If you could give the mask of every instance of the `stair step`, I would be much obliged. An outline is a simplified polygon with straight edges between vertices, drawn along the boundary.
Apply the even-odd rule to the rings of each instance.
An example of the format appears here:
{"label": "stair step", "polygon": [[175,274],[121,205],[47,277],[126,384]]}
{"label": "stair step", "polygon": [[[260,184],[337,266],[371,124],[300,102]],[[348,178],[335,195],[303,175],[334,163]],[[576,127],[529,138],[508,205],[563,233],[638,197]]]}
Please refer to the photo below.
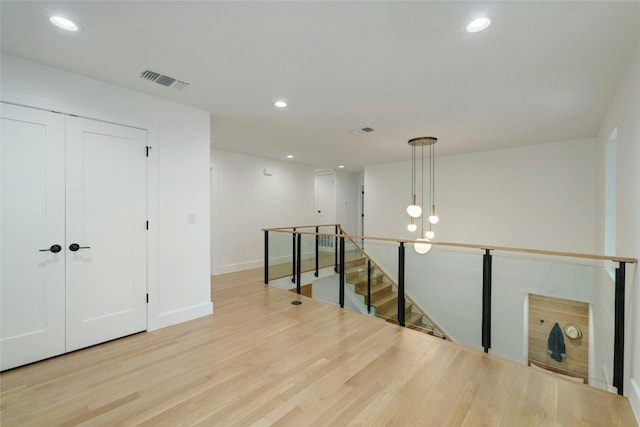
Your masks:
{"label": "stair step", "polygon": [[422,322],[422,316],[420,313],[410,312],[409,315],[405,314],[405,324],[408,325],[412,325],[421,326]]}
{"label": "stair step", "polygon": [[[374,299],[378,296],[391,291],[392,287],[388,284],[382,281],[378,281],[371,284],[371,294]],[[367,293],[367,285],[366,281],[364,282],[360,282],[355,285],[355,289],[357,293],[365,297],[366,299]]]}
{"label": "stair step", "polygon": [[[360,288],[364,290],[364,293],[366,293],[367,281],[369,280],[368,275],[366,269],[362,270],[354,270],[347,273],[345,278],[346,282],[351,283]],[[377,275],[372,274],[370,279],[371,279],[372,286],[384,282],[384,278],[381,274]]]}
{"label": "stair step", "polygon": [[367,270],[366,266],[356,266],[346,269],[346,275],[345,277],[348,282],[353,283],[360,281],[367,281]]}
{"label": "stair step", "polygon": [[[359,268],[364,268],[366,272],[366,258],[362,257],[363,258],[358,258],[353,260],[347,261],[345,261],[344,268],[345,271],[348,272],[351,270],[355,270]],[[338,268],[338,272],[342,271],[341,270],[339,265]]]}
{"label": "stair step", "polygon": [[435,336],[434,332],[432,328],[428,328],[412,324],[405,324],[406,327],[429,335],[433,335]]}
{"label": "stair step", "polygon": [[393,292],[389,291],[388,293],[384,294],[378,298],[372,298],[371,305],[376,308],[376,313],[385,312],[390,312],[396,310],[393,306],[397,306],[397,294]]}
{"label": "stair step", "polygon": [[379,306],[375,306],[376,308],[376,316],[385,319],[390,319],[397,318],[397,299],[394,295],[394,299]]}

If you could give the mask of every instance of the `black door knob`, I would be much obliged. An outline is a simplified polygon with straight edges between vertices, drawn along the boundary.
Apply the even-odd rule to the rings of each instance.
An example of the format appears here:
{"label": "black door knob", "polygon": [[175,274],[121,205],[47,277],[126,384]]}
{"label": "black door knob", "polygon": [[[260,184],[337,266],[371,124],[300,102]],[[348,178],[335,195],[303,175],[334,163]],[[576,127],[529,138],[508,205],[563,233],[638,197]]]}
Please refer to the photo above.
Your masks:
{"label": "black door knob", "polygon": [[63,248],[59,245],[55,244],[50,247],[51,248],[46,249],[42,249],[38,251],[49,251],[53,253],[57,253],[61,251],[62,249]]}
{"label": "black door knob", "polygon": [[74,252],[79,250],[80,249],[87,249],[91,247],[83,247],[76,243],[71,243],[69,247],[69,250]]}

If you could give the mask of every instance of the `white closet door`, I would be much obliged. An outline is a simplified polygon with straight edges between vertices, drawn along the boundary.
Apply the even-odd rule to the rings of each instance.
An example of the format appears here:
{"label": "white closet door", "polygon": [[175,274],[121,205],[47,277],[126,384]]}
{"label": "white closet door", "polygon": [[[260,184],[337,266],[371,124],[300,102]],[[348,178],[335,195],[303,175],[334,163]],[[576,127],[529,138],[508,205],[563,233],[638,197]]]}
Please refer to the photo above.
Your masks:
{"label": "white closet door", "polygon": [[[4,370],[65,352],[65,223],[64,219],[65,203],[65,119],[63,115],[1,103],[0,107],[1,121],[0,157],[1,171],[1,224],[0,247],[1,269],[0,296],[0,368]],[[57,253],[54,245],[59,245],[61,250]]]}
{"label": "white closet door", "polygon": [[[146,326],[146,132],[142,130],[75,117],[67,117],[67,203],[66,216],[67,238],[65,250],[67,254],[67,277],[66,300],[67,305],[66,350],[70,351],[145,330]],[[81,248],[73,252],[73,244]]]}
{"label": "white closet door", "polygon": [[335,178],[335,174],[318,174],[316,177],[316,192],[317,214],[317,224],[334,224],[336,221],[336,201]]}

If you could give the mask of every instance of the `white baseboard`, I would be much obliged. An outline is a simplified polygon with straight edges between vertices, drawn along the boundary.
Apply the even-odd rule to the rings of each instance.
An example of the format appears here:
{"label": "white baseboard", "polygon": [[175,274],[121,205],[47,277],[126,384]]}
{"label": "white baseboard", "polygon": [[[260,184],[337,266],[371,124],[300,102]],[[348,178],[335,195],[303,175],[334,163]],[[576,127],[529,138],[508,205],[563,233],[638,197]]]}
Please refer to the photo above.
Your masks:
{"label": "white baseboard", "polygon": [[[211,274],[216,275],[231,273],[257,268],[264,267],[264,259],[258,259],[260,260],[247,261],[233,264],[219,265],[213,268]],[[290,262],[292,262],[291,256],[287,255],[275,258],[270,258],[270,264],[280,264]],[[304,252],[301,254],[303,259],[315,258],[315,252]]]}
{"label": "white baseboard", "polygon": [[637,380],[631,377],[630,382],[631,387],[628,393],[628,398],[637,421],[640,425],[640,385]]}
{"label": "white baseboard", "polygon": [[224,265],[220,265],[214,268],[211,274],[214,275],[218,275],[237,272],[257,268],[264,267],[264,261],[262,258],[261,260],[251,261],[233,264]]}
{"label": "white baseboard", "polygon": [[168,312],[158,314],[154,319],[150,319],[148,327],[148,331],[152,331],[181,323],[201,317],[213,314],[213,308],[214,310],[213,301]]}
{"label": "white baseboard", "polygon": [[526,358],[524,358],[511,354],[495,350],[493,348],[489,348],[489,353],[498,357],[512,361],[522,365],[527,365],[528,361]]}

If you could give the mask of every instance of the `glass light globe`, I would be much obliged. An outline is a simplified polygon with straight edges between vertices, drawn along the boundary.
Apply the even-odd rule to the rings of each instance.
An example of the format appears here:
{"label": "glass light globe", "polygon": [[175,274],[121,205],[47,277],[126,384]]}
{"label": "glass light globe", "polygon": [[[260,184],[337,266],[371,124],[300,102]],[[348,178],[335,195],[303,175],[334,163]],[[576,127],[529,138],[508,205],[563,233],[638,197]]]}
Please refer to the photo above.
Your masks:
{"label": "glass light globe", "polygon": [[432,244],[430,244],[428,239],[424,238],[418,238],[417,241],[420,241],[420,243],[414,243],[414,249],[416,253],[420,254],[424,254],[428,253],[431,249]]}
{"label": "glass light globe", "polygon": [[410,223],[407,227],[408,231],[412,232],[417,230],[417,225],[412,223]]}
{"label": "glass light globe", "polygon": [[435,233],[432,231],[430,230],[425,233],[425,237],[430,240],[434,238],[435,237]]}
{"label": "glass light globe", "polygon": [[437,224],[439,221],[439,217],[436,215],[431,215],[429,218],[429,222],[432,224]]}
{"label": "glass light globe", "polygon": [[407,208],[407,212],[411,217],[416,218],[420,217],[422,213],[422,208],[418,205],[409,205]]}

